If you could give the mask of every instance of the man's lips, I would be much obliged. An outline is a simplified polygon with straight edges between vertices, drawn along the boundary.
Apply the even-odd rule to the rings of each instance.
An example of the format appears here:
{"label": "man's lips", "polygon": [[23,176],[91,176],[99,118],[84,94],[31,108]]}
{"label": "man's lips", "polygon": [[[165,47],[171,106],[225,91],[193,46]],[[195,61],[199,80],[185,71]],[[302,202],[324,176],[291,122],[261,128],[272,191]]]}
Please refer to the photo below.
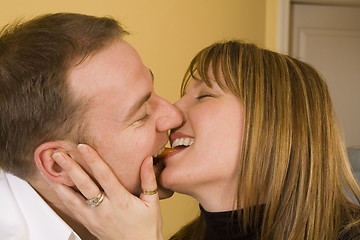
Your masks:
{"label": "man's lips", "polygon": [[165,147],[163,152],[156,157],[157,158],[164,158],[170,153],[176,150],[178,148],[174,147],[176,148],[171,148]]}
{"label": "man's lips", "polygon": [[164,148],[160,153],[153,157],[154,166],[155,165],[156,165],[164,159],[167,155],[176,150],[178,149],[176,148],[172,148],[164,147]]}

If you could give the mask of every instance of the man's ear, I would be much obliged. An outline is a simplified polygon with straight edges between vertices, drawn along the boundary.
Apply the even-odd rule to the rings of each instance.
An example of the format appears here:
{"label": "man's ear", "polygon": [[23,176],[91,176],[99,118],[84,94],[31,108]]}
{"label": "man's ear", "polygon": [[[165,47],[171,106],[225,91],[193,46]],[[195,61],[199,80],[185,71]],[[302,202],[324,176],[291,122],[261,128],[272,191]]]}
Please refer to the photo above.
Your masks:
{"label": "man's ear", "polygon": [[52,156],[56,152],[62,152],[67,154],[69,150],[67,145],[61,142],[55,141],[53,142],[47,142],[40,145],[36,150],[34,154],[34,159],[37,166],[41,173],[46,177],[52,181],[56,182],[61,183],[68,186],[76,186],[66,172],[56,163]]}

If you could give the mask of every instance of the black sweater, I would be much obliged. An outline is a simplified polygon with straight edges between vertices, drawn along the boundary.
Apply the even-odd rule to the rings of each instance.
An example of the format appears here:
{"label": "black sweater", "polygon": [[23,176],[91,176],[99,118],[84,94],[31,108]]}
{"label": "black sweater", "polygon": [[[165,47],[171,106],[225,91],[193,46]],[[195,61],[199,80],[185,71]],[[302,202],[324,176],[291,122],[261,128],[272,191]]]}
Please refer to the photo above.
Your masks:
{"label": "black sweater", "polygon": [[[260,226],[255,229],[250,229],[246,232],[242,229],[241,224],[239,224],[237,211],[219,212],[208,212],[201,207],[200,205],[200,209],[203,214],[205,220],[206,226],[206,238],[204,239],[211,240],[255,240],[259,238],[260,234]],[[264,211],[264,206],[261,206],[261,210]]]}
{"label": "black sweater", "polygon": [[[260,238],[261,230],[261,222],[257,227],[250,229],[245,233],[241,226],[243,226],[239,223],[237,211],[219,212],[208,212],[200,206],[200,209],[203,214],[206,225],[206,234],[205,239],[208,240],[256,240]],[[337,238],[339,240],[360,240],[360,225],[359,227],[355,227],[347,231]],[[265,206],[261,204],[260,209],[262,216]]]}

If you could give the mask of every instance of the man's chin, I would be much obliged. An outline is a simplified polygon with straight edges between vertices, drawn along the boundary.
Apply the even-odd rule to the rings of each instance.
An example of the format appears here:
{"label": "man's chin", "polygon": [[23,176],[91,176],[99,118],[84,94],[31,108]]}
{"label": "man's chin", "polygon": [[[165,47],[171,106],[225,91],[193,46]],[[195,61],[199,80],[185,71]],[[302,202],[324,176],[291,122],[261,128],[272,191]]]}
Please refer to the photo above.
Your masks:
{"label": "man's chin", "polygon": [[169,198],[175,193],[172,190],[166,189],[159,186],[158,191],[160,200],[161,199],[164,199]]}
{"label": "man's chin", "polygon": [[160,176],[163,170],[164,170],[164,166],[162,162],[161,162],[155,166],[154,167],[154,171],[156,176],[156,180],[158,184],[158,188],[159,198],[162,199],[170,198],[174,193],[174,191],[165,188],[160,186],[159,184],[160,182]]}

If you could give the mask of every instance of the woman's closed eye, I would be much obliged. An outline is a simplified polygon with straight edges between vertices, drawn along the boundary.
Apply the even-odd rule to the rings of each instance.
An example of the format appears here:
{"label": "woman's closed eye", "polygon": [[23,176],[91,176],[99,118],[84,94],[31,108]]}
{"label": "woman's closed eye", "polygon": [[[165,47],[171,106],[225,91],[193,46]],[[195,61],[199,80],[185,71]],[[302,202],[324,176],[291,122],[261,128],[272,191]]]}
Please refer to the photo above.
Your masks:
{"label": "woman's closed eye", "polygon": [[202,94],[198,96],[196,96],[196,99],[199,100],[210,97],[214,97],[214,95],[207,93],[206,94]]}

